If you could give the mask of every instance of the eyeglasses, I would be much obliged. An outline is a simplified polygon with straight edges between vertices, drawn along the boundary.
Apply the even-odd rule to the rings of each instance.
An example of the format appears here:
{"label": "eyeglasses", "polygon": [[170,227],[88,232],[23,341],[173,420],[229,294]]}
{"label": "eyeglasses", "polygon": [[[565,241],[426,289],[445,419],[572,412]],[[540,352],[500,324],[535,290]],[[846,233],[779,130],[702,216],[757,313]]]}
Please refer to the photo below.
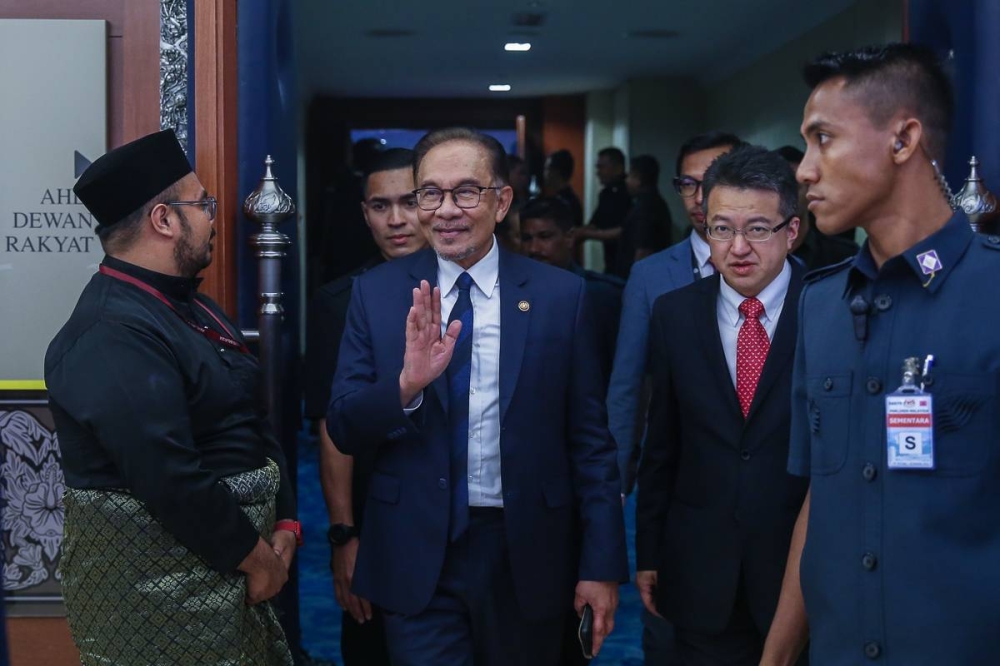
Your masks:
{"label": "eyeglasses", "polygon": [[707,224],[707,234],[713,240],[721,242],[728,242],[734,240],[737,234],[742,234],[747,241],[753,243],[767,242],[773,234],[789,224],[796,215],[792,215],[776,226],[772,227],[759,223],[754,223],[741,230],[725,224]]}
{"label": "eyeglasses", "polygon": [[679,195],[686,198],[693,197],[701,186],[703,182],[688,176],[680,176],[673,179],[674,188]]}
{"label": "eyeglasses", "polygon": [[430,187],[416,189],[412,192],[416,197],[419,208],[426,211],[433,211],[438,209],[443,205],[445,193],[450,193],[456,206],[463,209],[470,209],[475,208],[480,204],[482,193],[488,190],[500,191],[501,187],[492,186],[488,187],[466,185],[450,189]]}
{"label": "eyeglasses", "polygon": [[213,221],[215,219],[217,212],[217,201],[215,197],[210,196],[198,201],[171,201],[163,202],[167,205],[184,205],[201,206],[208,215],[209,217],[209,221]]}

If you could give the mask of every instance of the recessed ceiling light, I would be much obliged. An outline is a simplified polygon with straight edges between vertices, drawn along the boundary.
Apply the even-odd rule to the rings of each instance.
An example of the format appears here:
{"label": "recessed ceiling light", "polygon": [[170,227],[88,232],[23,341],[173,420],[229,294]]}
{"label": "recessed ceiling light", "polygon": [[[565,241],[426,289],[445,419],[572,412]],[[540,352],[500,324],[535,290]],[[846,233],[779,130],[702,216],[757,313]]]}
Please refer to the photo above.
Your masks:
{"label": "recessed ceiling light", "polygon": [[491,92],[506,92],[511,90],[511,86],[508,84],[493,84],[488,86]]}
{"label": "recessed ceiling light", "polygon": [[504,47],[505,51],[521,52],[525,52],[531,49],[531,43],[524,43],[510,42],[506,43]]}

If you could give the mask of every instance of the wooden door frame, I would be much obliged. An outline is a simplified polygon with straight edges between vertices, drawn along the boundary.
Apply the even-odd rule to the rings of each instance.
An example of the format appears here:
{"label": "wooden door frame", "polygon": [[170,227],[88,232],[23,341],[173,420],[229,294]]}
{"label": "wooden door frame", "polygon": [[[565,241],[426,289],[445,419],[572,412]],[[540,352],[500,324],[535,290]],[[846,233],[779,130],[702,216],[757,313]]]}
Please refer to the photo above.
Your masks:
{"label": "wooden door frame", "polygon": [[212,264],[202,273],[205,279],[201,289],[222,306],[234,321],[237,315],[237,232],[241,203],[238,187],[238,115],[237,0],[198,0],[194,4],[194,110],[195,164],[197,173],[206,190],[218,199],[218,210],[215,225],[217,231]]}

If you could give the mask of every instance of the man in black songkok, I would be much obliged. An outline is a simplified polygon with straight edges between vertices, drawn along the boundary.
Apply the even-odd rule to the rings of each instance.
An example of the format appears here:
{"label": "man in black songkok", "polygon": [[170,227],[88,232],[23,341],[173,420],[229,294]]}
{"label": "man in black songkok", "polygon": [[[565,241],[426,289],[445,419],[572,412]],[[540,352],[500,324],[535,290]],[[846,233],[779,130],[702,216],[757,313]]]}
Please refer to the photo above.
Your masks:
{"label": "man in black songkok", "polygon": [[161,131],[117,148],[91,164],[73,190],[99,223],[96,231],[107,256],[82,293],[74,312],[49,346],[45,361],[45,376],[67,484],[64,552],[60,564],[69,623],[84,664],[208,663],[291,664],[289,650],[269,600],[283,588],[300,533],[285,459],[260,404],[259,369],[239,330],[216,303],[199,293],[197,274],[212,262],[216,203],[193,172],[172,131]]}

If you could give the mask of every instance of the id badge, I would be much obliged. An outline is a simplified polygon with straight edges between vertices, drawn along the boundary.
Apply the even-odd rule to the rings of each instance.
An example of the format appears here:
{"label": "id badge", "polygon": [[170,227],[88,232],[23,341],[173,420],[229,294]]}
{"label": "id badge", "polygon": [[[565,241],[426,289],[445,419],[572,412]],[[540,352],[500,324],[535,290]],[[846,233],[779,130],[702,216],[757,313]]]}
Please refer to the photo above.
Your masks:
{"label": "id badge", "polygon": [[921,392],[897,392],[886,395],[887,441],[888,469],[908,469],[929,470],[934,468],[933,423],[933,395]]}

